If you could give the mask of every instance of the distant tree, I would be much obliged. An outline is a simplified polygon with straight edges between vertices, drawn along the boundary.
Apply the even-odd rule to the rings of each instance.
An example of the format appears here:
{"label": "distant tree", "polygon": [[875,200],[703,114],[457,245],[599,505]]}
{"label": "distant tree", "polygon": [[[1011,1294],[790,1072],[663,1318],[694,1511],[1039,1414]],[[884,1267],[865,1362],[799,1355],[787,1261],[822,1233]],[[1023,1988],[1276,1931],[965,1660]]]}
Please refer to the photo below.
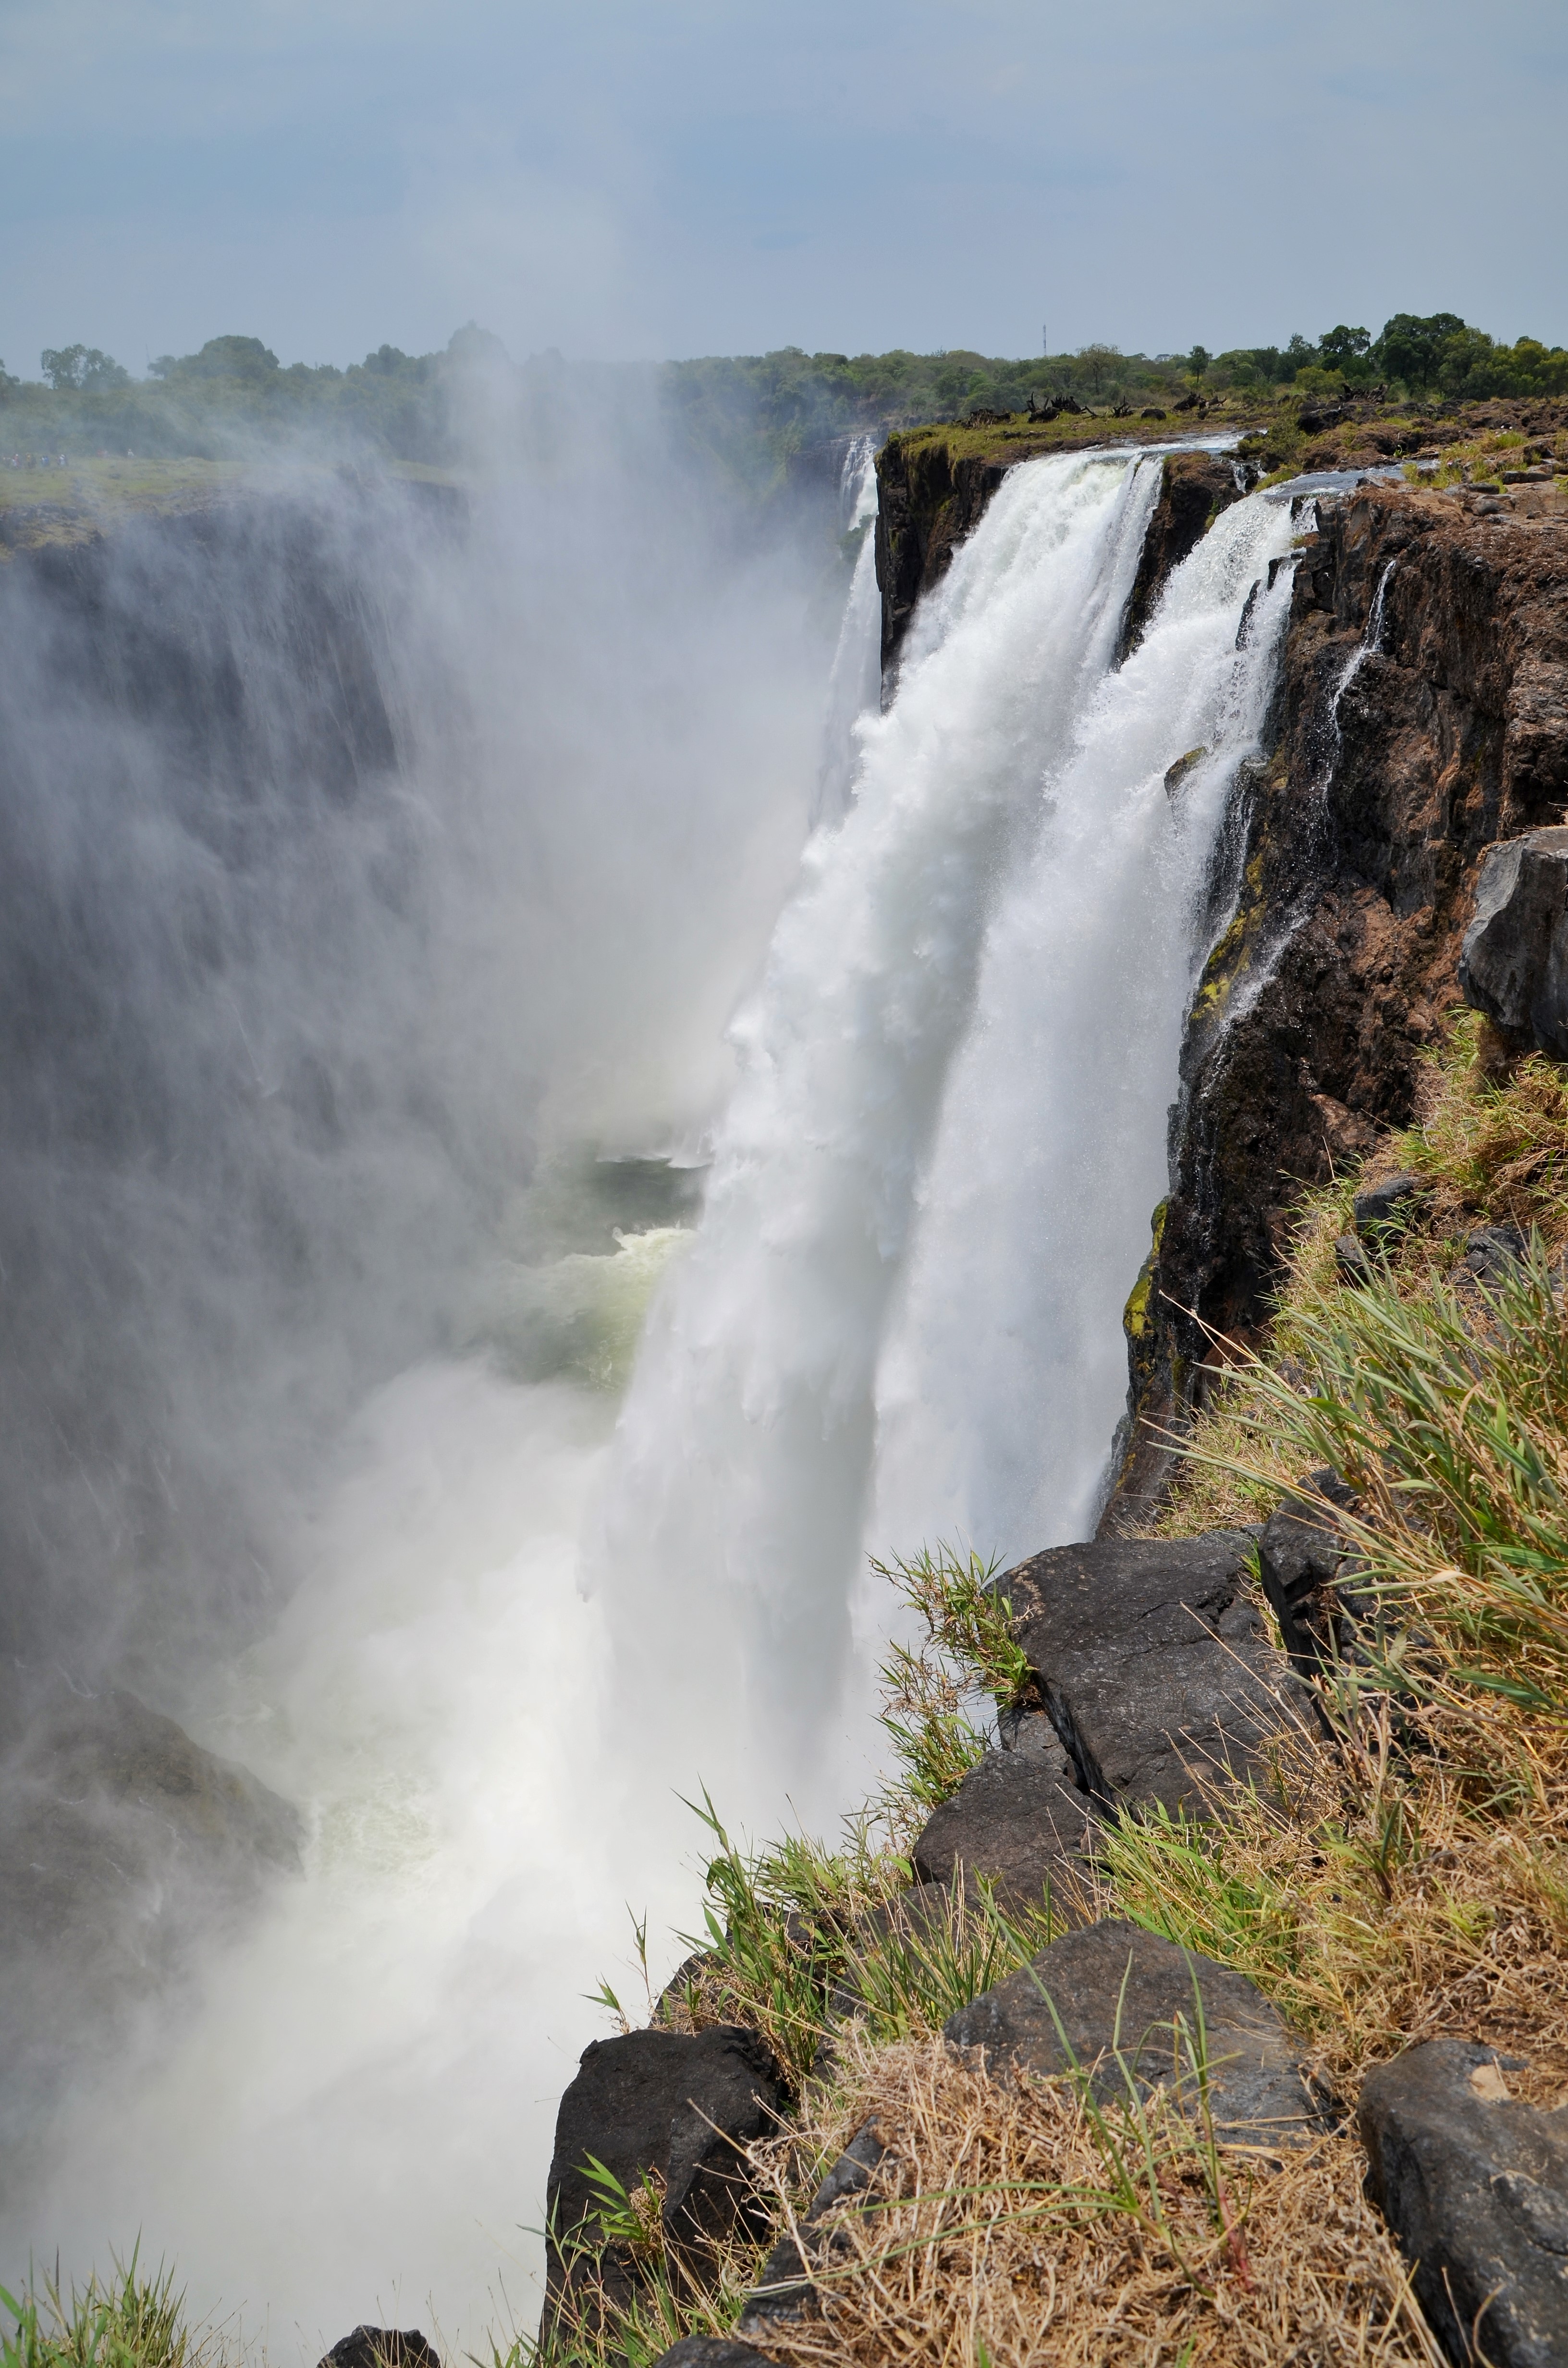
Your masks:
{"label": "distant tree", "polygon": [[1081,347],[1078,358],[1084,367],[1093,391],[1097,394],[1103,391],[1108,375],[1119,374],[1119,367],[1122,359],[1119,348],[1113,345],[1096,341]]}
{"label": "distant tree", "polygon": [[1319,342],[1319,352],[1324,367],[1344,370],[1369,356],[1371,343],[1369,332],[1364,327],[1351,327],[1342,324],[1324,334]]}
{"label": "distant tree", "polygon": [[1200,380],[1210,368],[1212,357],[1200,344],[1195,344],[1187,359],[1187,367],[1193,378]]}
{"label": "distant tree", "polygon": [[232,378],[258,383],[270,378],[279,368],[277,356],[256,337],[226,335],[208,341],[197,354],[177,358],[165,355],[151,365],[153,374],[166,380],[193,381]]}
{"label": "distant tree", "polygon": [[1318,348],[1298,332],[1290,337],[1282,358],[1285,367],[1284,375],[1291,376],[1301,367],[1315,365],[1318,361]]}
{"label": "distant tree", "polygon": [[1440,385],[1444,350],[1449,340],[1465,335],[1466,324],[1460,316],[1446,312],[1428,316],[1396,314],[1386,322],[1371,351],[1378,367],[1389,377],[1399,379],[1413,390],[1425,390]]}
{"label": "distant tree", "polygon": [[394,376],[407,365],[409,358],[402,351],[386,343],[374,352],[367,355],[363,366],[365,370],[381,375]]}
{"label": "distant tree", "polygon": [[54,392],[79,391],[103,391],[130,384],[129,371],[102,350],[76,344],[62,349],[45,349],[40,356],[40,369]]}

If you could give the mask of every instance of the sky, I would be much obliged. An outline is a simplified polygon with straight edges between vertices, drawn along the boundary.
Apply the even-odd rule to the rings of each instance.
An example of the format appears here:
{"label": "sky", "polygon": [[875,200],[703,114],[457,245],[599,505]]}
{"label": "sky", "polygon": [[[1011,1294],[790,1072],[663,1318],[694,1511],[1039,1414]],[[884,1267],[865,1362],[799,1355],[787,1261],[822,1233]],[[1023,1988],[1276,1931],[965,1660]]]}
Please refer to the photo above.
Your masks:
{"label": "sky", "polygon": [[1568,13],[1558,0],[0,0],[0,358],[30,377],[44,346],[98,345],[134,370],[222,333],[257,334],[285,360],[349,362],[382,343],[429,351],[472,317],[511,349],[618,359],[767,350],[974,349],[1013,356],[1102,341],[1149,351],[1270,342],[1407,311],[1454,310],[1495,335],[1568,342],[1564,249]]}

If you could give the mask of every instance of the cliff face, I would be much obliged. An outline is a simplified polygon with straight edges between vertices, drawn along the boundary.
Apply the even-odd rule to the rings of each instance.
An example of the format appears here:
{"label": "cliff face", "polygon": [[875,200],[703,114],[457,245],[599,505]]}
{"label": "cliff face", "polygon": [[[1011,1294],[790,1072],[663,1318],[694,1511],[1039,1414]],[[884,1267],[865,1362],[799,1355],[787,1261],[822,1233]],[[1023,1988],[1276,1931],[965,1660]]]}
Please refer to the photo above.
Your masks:
{"label": "cliff face", "polygon": [[1238,893],[1235,916],[1210,954],[1187,1025],[1172,1130],[1170,1197],[1156,1215],[1154,1247],[1127,1311],[1132,1392],[1122,1463],[1106,1520],[1114,1528],[1146,1513],[1170,1466],[1156,1432],[1200,1402],[1215,1353],[1204,1326],[1245,1341],[1264,1321],[1300,1193],[1415,1115],[1422,1052],[1459,999],[1457,961],[1483,851],[1496,839],[1561,817],[1568,792],[1568,520],[1471,515],[1445,495],[1368,485],[1348,499],[1324,504],[1297,570],[1271,756],[1239,784],[1228,837]]}

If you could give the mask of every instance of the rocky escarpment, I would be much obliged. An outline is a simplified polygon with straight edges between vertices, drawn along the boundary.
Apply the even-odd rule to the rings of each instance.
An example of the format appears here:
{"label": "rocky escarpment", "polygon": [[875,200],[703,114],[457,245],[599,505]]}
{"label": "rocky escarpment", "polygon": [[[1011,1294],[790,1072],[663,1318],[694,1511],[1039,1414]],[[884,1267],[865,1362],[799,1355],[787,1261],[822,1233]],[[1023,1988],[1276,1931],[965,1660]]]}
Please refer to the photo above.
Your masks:
{"label": "rocky escarpment", "polygon": [[1248,1342],[1264,1322],[1301,1195],[1415,1113],[1422,1057],[1460,996],[1459,959],[1483,853],[1496,841],[1561,818],[1568,791],[1568,522],[1464,507],[1453,496],[1369,484],[1345,499],[1322,503],[1298,564],[1271,753],[1240,782],[1231,823],[1236,910],[1208,961],[1187,1029],[1172,1135],[1171,1195],[1155,1215],[1152,1256],[1128,1306],[1132,1412],[1107,1520],[1117,1527],[1147,1512],[1169,1472],[1168,1430],[1199,1402],[1219,1358],[1213,1335]]}

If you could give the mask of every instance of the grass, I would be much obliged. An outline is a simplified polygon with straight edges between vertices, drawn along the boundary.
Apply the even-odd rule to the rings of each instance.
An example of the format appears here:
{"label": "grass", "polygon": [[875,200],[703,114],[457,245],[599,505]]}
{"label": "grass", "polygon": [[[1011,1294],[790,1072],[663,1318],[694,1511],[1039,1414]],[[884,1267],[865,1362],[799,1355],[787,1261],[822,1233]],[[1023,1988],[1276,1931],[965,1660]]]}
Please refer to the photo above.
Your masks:
{"label": "grass", "polygon": [[164,2266],[150,2274],[142,2271],[135,2250],[127,2265],[116,2263],[112,2276],[62,2292],[58,2279],[45,2281],[41,2296],[31,2285],[18,2297],[0,2285],[0,2306],[14,2324],[14,2331],[0,2330],[0,2368],[213,2368],[223,2354],[211,2330],[193,2329],[187,2319],[183,2292],[176,2290],[173,2271]]}

